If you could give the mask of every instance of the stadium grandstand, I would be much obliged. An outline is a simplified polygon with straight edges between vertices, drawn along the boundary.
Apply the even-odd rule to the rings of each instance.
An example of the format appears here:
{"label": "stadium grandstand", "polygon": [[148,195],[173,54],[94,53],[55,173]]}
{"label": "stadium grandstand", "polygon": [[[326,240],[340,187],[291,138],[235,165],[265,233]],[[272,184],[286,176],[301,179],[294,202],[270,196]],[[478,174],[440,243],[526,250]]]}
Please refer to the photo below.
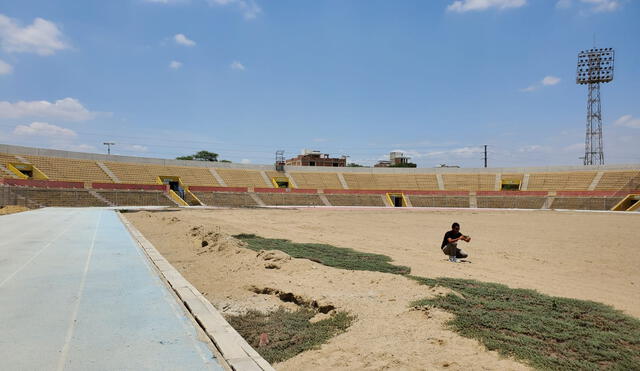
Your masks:
{"label": "stadium grandstand", "polygon": [[279,172],[274,165],[253,165],[212,162],[176,160],[94,154],[4,145],[0,145],[0,205],[22,205],[31,208],[50,206],[201,206],[228,207],[301,206],[496,208],[640,211],[640,164],[619,165],[503,168],[382,168],[286,166]]}

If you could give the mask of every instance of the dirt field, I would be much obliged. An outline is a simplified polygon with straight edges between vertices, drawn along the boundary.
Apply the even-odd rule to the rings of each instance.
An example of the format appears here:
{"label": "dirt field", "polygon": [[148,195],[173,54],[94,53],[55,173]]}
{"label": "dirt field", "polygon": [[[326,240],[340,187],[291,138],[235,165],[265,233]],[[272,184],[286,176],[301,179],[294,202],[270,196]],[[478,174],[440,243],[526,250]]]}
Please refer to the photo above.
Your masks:
{"label": "dirt field", "polygon": [[[347,332],[334,338],[318,350],[306,352],[275,366],[283,370],[316,369],[522,369],[527,367],[485,350],[478,342],[458,336],[444,327],[449,314],[433,309],[427,312],[411,309],[408,302],[441,293],[442,289],[421,286],[404,277],[374,272],[353,272],[326,267],[308,260],[289,259],[283,254],[262,254],[240,247],[229,235],[240,233],[251,233],[270,238],[286,238],[296,242],[315,242],[388,255],[394,259],[394,263],[411,267],[412,274],[427,277],[456,277],[503,283],[512,287],[531,288],[546,294],[592,300],[608,304],[640,318],[640,248],[640,215],[616,215],[601,213],[538,211],[478,211],[474,210],[434,211],[416,210],[237,209],[233,210],[196,210],[168,212],[142,212],[125,214],[183,275],[202,291],[217,308],[226,313],[240,313],[249,308],[268,310],[281,305],[293,307],[293,303],[283,303],[277,296],[255,293],[266,288],[288,292],[356,314],[357,319]],[[471,254],[467,263],[451,264],[439,249],[442,236],[453,221],[460,222],[464,234],[472,235],[472,243],[462,246]]]}

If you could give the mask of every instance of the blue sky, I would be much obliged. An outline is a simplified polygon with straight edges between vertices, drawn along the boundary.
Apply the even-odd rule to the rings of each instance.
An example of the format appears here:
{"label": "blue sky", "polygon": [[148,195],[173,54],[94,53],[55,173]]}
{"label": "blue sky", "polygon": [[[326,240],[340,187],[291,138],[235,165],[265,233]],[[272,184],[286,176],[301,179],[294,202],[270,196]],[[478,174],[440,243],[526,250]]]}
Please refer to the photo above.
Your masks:
{"label": "blue sky", "polygon": [[602,86],[605,160],[607,164],[640,162],[640,1],[630,0],[351,0],[124,0],[98,1],[20,0],[0,4],[0,143],[104,153],[103,141],[115,141],[115,154],[170,158],[206,149],[234,162],[272,163],[275,151],[282,148],[290,158],[306,147],[335,155],[350,155],[350,161],[371,166],[394,150],[406,151],[421,168],[443,164],[480,167],[483,144],[489,145],[489,166],[579,165],[583,156],[587,89],[575,83],[576,53],[593,46],[594,33],[597,46],[616,48],[616,69],[614,82]]}

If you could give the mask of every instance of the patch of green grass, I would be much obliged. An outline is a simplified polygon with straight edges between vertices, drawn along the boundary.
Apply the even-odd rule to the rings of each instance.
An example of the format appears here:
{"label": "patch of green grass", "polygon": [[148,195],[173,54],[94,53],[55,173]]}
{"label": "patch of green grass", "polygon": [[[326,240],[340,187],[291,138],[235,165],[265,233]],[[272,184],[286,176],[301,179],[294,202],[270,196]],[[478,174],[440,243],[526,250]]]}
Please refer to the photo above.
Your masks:
{"label": "patch of green grass", "polygon": [[251,234],[239,234],[232,236],[247,243],[248,248],[256,251],[265,250],[280,250],[295,258],[303,258],[311,260],[327,266],[344,269],[353,270],[373,271],[398,274],[406,274],[410,273],[410,268],[405,266],[399,266],[388,263],[393,259],[385,255],[359,252],[348,248],[341,248],[326,244],[306,243],[294,243],[285,239],[274,239],[264,238]]}
{"label": "patch of green grass", "polygon": [[[539,369],[570,370],[640,370],[640,321],[604,304],[588,301],[548,296],[532,290],[510,288],[504,285],[463,279],[445,278],[433,279],[409,276],[420,283],[431,286],[444,286],[461,295],[450,294],[413,302],[412,306],[438,307],[456,315],[448,325],[463,336],[479,340],[490,350],[495,350],[506,356],[513,356]],[[309,259],[328,266],[345,269],[375,271],[399,274],[409,274],[410,268],[388,264],[392,260],[385,255],[368,254],[324,244],[303,244],[281,239],[268,239],[250,234],[233,236],[246,242],[248,248],[255,250],[281,250],[294,257]],[[304,336],[305,326],[303,320],[297,325],[288,325],[288,336],[297,340]],[[313,312],[296,312],[295,316],[311,318]],[[253,338],[260,334],[254,329]],[[275,314],[276,318],[285,314]],[[307,340],[299,340],[306,344]]]}
{"label": "patch of green grass", "polygon": [[418,277],[410,277],[421,283],[430,286],[444,286],[461,294],[464,298],[451,294],[413,302],[414,306],[434,306],[455,314],[455,318],[448,324],[463,336],[479,340],[489,349],[523,360],[539,369],[584,370],[609,369],[618,370],[640,370],[640,321],[604,304],[588,301],[548,296],[532,290],[515,289],[499,284],[449,278],[430,279]]}
{"label": "patch of green grass", "polygon": [[[281,362],[307,350],[314,349],[326,342],[334,336],[346,330],[350,325],[354,318],[345,312],[337,312],[329,317],[313,323],[309,321],[317,314],[314,310],[303,308],[291,313],[282,307],[276,311],[266,314],[256,311],[250,311],[244,315],[227,317],[228,322],[240,333],[261,356],[270,363]],[[268,334],[270,340],[267,345],[260,347],[259,340],[262,333]]]}

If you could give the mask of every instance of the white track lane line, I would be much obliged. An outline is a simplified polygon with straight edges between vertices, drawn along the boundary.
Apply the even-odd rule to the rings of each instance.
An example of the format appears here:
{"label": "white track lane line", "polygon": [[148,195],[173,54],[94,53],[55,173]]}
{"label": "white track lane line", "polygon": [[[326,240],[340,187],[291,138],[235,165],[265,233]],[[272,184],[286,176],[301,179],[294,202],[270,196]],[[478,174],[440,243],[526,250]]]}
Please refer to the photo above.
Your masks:
{"label": "white track lane line", "polygon": [[[65,228],[55,237],[40,250],[35,254],[26,262],[19,268],[7,277],[2,281],[0,283],[0,288],[9,281],[16,275],[25,268],[35,259],[65,233],[73,226],[73,223],[69,223],[69,225]],[[78,214],[77,213],[71,214],[73,215]]]}
{"label": "white track lane line", "polygon": [[100,213],[96,225],[88,255],[86,261],[80,286],[78,292],[74,309],[71,316],[64,344],[58,363],[57,370],[59,371],[64,369],[69,349],[69,347],[75,328],[77,315],[79,310],[79,307],[84,289],[85,283],[91,260],[100,221],[104,211],[100,209]]}

